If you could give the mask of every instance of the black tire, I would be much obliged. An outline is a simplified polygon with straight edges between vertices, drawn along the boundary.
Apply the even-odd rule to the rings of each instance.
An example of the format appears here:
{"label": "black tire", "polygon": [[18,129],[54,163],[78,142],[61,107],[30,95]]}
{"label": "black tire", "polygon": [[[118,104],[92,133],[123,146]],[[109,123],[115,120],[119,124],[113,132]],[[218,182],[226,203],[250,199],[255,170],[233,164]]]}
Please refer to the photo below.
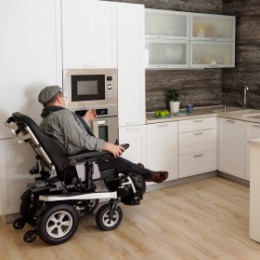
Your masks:
{"label": "black tire", "polygon": [[14,229],[18,229],[18,230],[23,228],[24,227],[26,223],[24,219],[22,218],[17,218],[13,223],[13,225]]}
{"label": "black tire", "polygon": [[35,241],[37,236],[36,232],[34,230],[30,230],[25,233],[23,238],[24,242],[29,243],[31,243]]}
{"label": "black tire", "polygon": [[77,229],[79,224],[79,217],[77,212],[72,206],[64,204],[55,205],[47,210],[38,218],[37,223],[37,233],[43,241],[51,245],[57,245],[65,242],[69,240],[73,236]]}
{"label": "black tire", "polygon": [[115,210],[113,215],[111,219],[109,216],[109,215],[111,211],[111,205],[112,204],[108,203],[100,207],[96,215],[96,220],[97,226],[101,229],[105,231],[108,231],[116,229],[120,224],[122,220],[123,216],[123,213],[120,207],[118,206]]}

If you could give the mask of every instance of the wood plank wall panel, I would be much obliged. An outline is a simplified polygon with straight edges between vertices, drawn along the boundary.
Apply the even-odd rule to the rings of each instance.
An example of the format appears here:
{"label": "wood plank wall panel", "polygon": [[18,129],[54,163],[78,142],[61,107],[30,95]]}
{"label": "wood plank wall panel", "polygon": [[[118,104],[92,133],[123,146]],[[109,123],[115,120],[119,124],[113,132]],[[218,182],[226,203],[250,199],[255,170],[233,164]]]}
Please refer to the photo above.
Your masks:
{"label": "wood plank wall panel", "polygon": [[[153,111],[157,109],[162,109],[169,108],[168,102],[166,101],[165,92],[170,87],[179,88],[181,95],[181,107],[185,107],[189,102],[196,106],[217,105],[221,103],[222,69],[209,69],[207,70],[146,70],[146,107],[147,111]],[[217,14],[222,14],[222,0],[211,1],[205,0],[139,0],[141,1],[133,0],[112,0],[116,2],[137,3],[144,4],[146,8],[150,8],[171,10]]]}
{"label": "wood plank wall panel", "polygon": [[248,107],[260,109],[260,32],[260,0],[243,0],[239,1],[235,0],[222,0],[223,10],[223,14],[231,15],[235,15],[237,19],[236,32],[236,67],[233,69],[223,69],[222,76],[222,103],[228,105],[242,106],[243,102],[243,90],[244,82],[248,82],[249,87],[248,100]]}

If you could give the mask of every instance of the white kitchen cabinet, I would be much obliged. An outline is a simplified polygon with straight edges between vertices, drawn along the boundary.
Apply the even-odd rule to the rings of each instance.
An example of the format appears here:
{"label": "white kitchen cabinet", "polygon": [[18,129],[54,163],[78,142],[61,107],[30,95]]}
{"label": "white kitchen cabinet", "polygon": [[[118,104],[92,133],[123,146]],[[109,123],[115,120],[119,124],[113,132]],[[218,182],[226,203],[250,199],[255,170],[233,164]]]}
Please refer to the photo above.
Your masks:
{"label": "white kitchen cabinet", "polygon": [[189,34],[189,13],[185,12],[171,11],[167,10],[151,9],[146,8],[145,11],[145,29],[146,39],[151,38],[158,38],[178,40],[188,40]]}
{"label": "white kitchen cabinet", "polygon": [[29,144],[19,144],[16,139],[7,139],[5,140],[0,140],[0,199],[0,215],[4,216],[7,215],[19,212],[20,202],[20,197],[26,189],[26,185],[34,178],[29,174],[29,171],[32,167],[36,161],[34,152]]}
{"label": "white kitchen cabinet", "polygon": [[179,171],[179,178],[185,177],[208,172],[213,171],[217,169],[217,121],[215,117],[211,117],[209,118],[200,118],[188,120],[178,121],[178,130],[179,134],[178,135],[179,140],[178,145]]}
{"label": "white kitchen cabinet", "polygon": [[234,16],[217,15],[185,12],[171,11],[151,9],[146,9],[145,16],[145,31],[146,37],[145,60],[145,65],[146,69],[167,69],[190,68],[223,68],[235,66],[235,29],[236,21]]}
{"label": "white kitchen cabinet", "polygon": [[145,124],[145,82],[144,59],[144,6],[142,5],[119,3],[117,5],[117,35],[118,57],[118,115],[119,127],[138,125]]}
{"label": "white kitchen cabinet", "polygon": [[121,156],[135,163],[142,163],[146,166],[146,128],[145,124],[140,126],[136,126],[126,127],[119,128],[119,142],[120,144],[127,143],[131,145],[129,147]]}
{"label": "white kitchen cabinet", "polygon": [[245,128],[244,121],[235,120],[226,118],[219,118],[218,121],[218,170],[235,176],[244,179],[245,177],[245,141],[244,137],[245,133]]}
{"label": "white kitchen cabinet", "polygon": [[145,9],[145,36],[146,40],[145,47],[145,69],[163,69],[184,68],[188,68],[189,64],[189,13],[185,12],[169,11],[165,10],[149,9]]}
{"label": "white kitchen cabinet", "polygon": [[190,13],[190,38],[191,42],[190,47],[190,68],[216,68],[235,67],[235,29],[236,21],[234,16],[217,15],[196,13]]}
{"label": "white kitchen cabinet", "polygon": [[221,42],[215,41],[217,42],[205,41],[191,41],[190,48],[191,48],[190,52],[191,56],[190,61],[190,67],[195,68],[213,68],[234,67],[235,65],[235,43],[233,42]]}
{"label": "white kitchen cabinet", "polygon": [[245,122],[245,178],[246,180],[250,180],[250,148],[248,142],[249,140],[253,139],[260,138],[260,124],[257,123]]}
{"label": "white kitchen cabinet", "polygon": [[117,46],[116,37],[116,3],[104,1],[84,0],[62,0],[62,33],[63,55],[63,68],[66,69],[91,68],[117,68],[117,56],[116,52]]}
{"label": "white kitchen cabinet", "polygon": [[10,0],[6,1],[0,1],[0,52],[1,56],[0,61],[0,72],[1,70],[0,85],[1,92],[0,99],[0,139],[12,136],[4,126],[4,122],[12,113],[17,111],[25,113],[33,118],[38,122],[40,121],[40,115],[42,107],[37,100],[40,90],[47,85],[62,85],[61,55],[60,0],[54,0],[44,1],[42,0]]}
{"label": "white kitchen cabinet", "polygon": [[190,13],[190,26],[191,30],[190,31],[191,35],[190,40],[197,40],[202,41],[200,40],[217,41],[235,41],[235,29],[236,23],[235,16],[217,15],[210,14],[194,13]]}
{"label": "white kitchen cabinet", "polygon": [[164,68],[162,69],[173,68],[189,68],[189,42],[185,40],[177,40],[153,39],[146,39],[145,48],[145,65],[146,69],[159,69]]}
{"label": "white kitchen cabinet", "polygon": [[147,149],[146,148],[147,160],[147,168],[157,171],[160,170],[164,170],[169,172],[169,176],[167,181],[173,180],[178,178],[178,167],[177,150],[178,146],[177,137],[177,122],[168,122],[164,123],[151,124],[147,125],[147,141],[146,145]]}
{"label": "white kitchen cabinet", "polygon": [[17,111],[26,114],[34,119],[38,124],[40,121],[40,115],[42,108],[37,99],[40,91],[45,85],[62,85],[61,50],[61,25],[60,4],[60,0],[10,0],[6,1],[0,0],[0,69],[1,71],[0,84],[1,93],[0,98],[0,140],[1,144],[0,161],[0,207],[2,216],[18,212],[20,203],[20,195],[26,189],[25,185],[31,177],[28,171],[36,161],[32,155],[32,149],[27,145],[19,145],[15,139],[6,139],[11,137],[9,131],[3,124],[11,114]]}

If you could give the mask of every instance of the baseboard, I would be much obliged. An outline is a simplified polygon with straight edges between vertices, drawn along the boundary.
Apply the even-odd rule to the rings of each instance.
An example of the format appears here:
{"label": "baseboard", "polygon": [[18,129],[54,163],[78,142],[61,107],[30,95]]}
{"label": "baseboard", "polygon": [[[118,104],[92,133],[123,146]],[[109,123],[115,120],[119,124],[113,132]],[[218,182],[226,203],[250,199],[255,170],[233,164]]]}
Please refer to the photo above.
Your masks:
{"label": "baseboard", "polygon": [[250,182],[248,180],[242,179],[238,177],[232,175],[219,171],[217,171],[217,176],[233,181],[244,185],[246,186],[250,186]]}
{"label": "baseboard", "polygon": [[18,213],[13,213],[15,214],[3,215],[2,214],[1,219],[4,224],[8,224],[14,222],[14,220],[18,218],[19,216],[20,218],[20,214]]}
{"label": "baseboard", "polygon": [[147,187],[147,192],[153,191],[156,190],[163,188],[174,186],[191,182],[196,181],[203,179],[209,178],[217,176],[217,171],[212,171],[214,172],[210,172],[199,174],[192,176],[182,178],[174,180],[161,183],[157,184],[148,184]]}

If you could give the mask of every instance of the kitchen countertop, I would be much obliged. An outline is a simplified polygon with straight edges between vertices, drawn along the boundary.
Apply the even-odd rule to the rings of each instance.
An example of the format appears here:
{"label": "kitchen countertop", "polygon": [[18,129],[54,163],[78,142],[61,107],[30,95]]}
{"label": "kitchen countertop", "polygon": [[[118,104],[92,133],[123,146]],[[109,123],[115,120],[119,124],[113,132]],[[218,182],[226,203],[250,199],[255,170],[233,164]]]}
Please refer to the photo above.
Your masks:
{"label": "kitchen countertop", "polygon": [[[252,109],[245,109],[238,107],[232,107],[226,106],[227,110],[225,112],[225,108],[222,104],[218,106],[213,106],[193,108],[193,112],[190,114],[178,116],[172,114],[168,117],[163,118],[159,118],[155,117],[154,112],[150,112],[146,113],[146,123],[149,124],[168,122],[175,121],[193,119],[197,118],[201,118],[211,116],[218,116],[233,119],[251,122],[260,123],[260,110]],[[179,110],[184,112],[187,110],[185,109],[184,109]]]}

